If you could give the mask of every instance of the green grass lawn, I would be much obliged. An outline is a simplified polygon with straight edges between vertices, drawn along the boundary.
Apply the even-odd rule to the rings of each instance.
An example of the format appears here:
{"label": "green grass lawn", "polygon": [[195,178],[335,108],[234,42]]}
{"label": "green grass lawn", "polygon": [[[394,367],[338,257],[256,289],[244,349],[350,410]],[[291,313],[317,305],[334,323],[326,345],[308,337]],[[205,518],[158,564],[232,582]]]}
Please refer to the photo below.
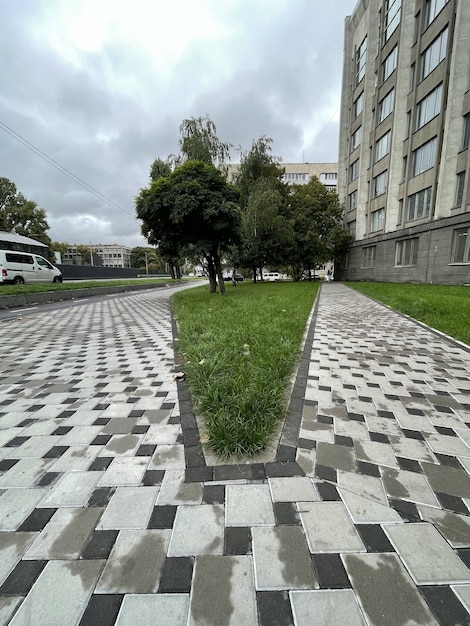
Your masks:
{"label": "green grass lawn", "polygon": [[141,279],[133,279],[89,281],[83,281],[59,283],[42,283],[36,284],[14,285],[0,283],[0,297],[3,295],[14,295],[34,293],[39,293],[51,291],[63,291],[81,289],[97,288],[101,287],[131,285],[136,284],[168,283],[173,282],[178,283],[182,281],[174,281],[169,278]]}
{"label": "green grass lawn", "polygon": [[357,282],[347,282],[348,286],[389,306],[395,310],[401,312],[469,345],[470,343],[470,287],[457,286],[391,283]]}
{"label": "green grass lawn", "polygon": [[243,282],[235,288],[228,283],[226,295],[209,294],[207,286],[174,294],[173,302],[179,329],[178,352],[191,391],[196,413],[205,420],[205,442],[221,457],[251,455],[265,448],[279,420],[285,417],[288,400],[289,382],[297,363],[307,320],[319,287],[318,283],[259,283]]}

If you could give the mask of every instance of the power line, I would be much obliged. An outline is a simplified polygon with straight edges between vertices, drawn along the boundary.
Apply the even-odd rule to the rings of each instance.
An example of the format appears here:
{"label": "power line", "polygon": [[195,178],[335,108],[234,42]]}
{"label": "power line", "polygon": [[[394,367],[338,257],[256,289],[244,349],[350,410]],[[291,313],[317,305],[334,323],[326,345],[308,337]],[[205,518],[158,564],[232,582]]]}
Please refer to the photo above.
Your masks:
{"label": "power line", "polygon": [[331,122],[339,112],[339,107],[333,114],[328,121],[320,130],[314,137],[312,141],[311,141],[307,150],[305,151],[304,149],[304,153],[309,152],[318,138],[322,133],[328,127]]}
{"label": "power line", "polygon": [[102,194],[87,183],[75,175],[55,160],[4,123],[0,120],[0,128],[51,165],[80,185],[103,202],[120,211],[128,217],[135,221],[136,217]]}

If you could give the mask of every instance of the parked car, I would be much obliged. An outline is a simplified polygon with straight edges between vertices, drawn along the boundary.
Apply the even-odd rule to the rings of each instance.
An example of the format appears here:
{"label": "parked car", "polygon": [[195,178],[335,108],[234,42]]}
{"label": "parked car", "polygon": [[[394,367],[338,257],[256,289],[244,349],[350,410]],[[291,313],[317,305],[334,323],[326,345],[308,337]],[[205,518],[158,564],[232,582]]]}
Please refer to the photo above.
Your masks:
{"label": "parked car", "polygon": [[277,272],[269,272],[263,274],[263,280],[271,282],[276,282],[281,280],[281,274]]}
{"label": "parked car", "polygon": [[62,274],[60,270],[43,257],[32,253],[8,250],[0,250],[0,266],[1,282],[14,284],[58,282],[62,282]]}
{"label": "parked car", "polygon": [[[238,273],[235,273],[235,278],[236,282],[240,282],[244,281],[244,276]],[[223,277],[224,281],[231,281],[232,279],[232,274],[224,274]]]}

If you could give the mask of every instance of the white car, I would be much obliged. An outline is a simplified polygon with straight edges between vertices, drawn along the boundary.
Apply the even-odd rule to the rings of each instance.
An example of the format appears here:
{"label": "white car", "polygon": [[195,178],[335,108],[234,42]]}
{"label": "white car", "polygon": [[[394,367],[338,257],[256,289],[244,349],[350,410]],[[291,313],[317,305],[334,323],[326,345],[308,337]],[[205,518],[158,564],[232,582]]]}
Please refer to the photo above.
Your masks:
{"label": "white car", "polygon": [[17,284],[42,283],[55,283],[62,282],[62,275],[61,271],[42,256],[32,253],[9,250],[0,250],[0,272],[3,283]]}

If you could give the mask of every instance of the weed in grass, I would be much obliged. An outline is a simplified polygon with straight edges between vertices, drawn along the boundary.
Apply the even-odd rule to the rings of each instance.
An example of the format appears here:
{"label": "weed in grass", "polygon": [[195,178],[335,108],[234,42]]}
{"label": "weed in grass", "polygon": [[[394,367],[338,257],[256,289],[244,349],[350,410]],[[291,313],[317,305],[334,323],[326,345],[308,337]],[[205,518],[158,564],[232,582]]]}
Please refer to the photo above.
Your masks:
{"label": "weed in grass", "polygon": [[209,446],[221,457],[252,455],[264,449],[268,444],[275,428],[286,412],[288,384],[298,358],[305,326],[319,285],[311,283],[258,284],[244,283],[233,289],[229,289],[224,297],[207,293],[207,288],[198,288],[176,294],[174,298],[174,306],[179,328],[178,350],[184,358],[184,367],[197,414],[203,417]]}

